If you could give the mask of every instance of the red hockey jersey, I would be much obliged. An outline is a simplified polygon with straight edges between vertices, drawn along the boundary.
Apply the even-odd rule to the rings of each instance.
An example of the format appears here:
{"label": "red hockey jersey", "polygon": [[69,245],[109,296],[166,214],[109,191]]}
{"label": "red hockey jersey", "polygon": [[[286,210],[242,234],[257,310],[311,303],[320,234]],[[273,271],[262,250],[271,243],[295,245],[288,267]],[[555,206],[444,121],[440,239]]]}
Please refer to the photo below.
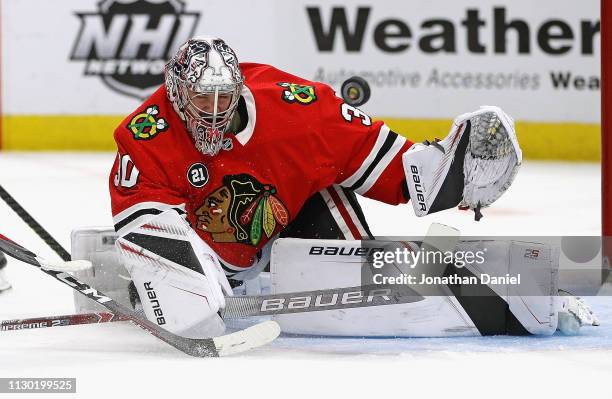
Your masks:
{"label": "red hockey jersey", "polygon": [[350,188],[359,194],[391,204],[407,203],[403,189],[405,177],[401,157],[412,143],[393,132],[381,121],[373,121],[369,116],[339,99],[328,85],[302,79],[267,65],[244,63],[240,65],[246,80],[242,93],[248,114],[248,124],[242,131],[225,135],[231,139],[231,146],[214,157],[207,156],[197,151],[185,126],[167,99],[164,85],[118,126],[114,135],[118,148],[118,154],[109,179],[115,229],[121,234],[146,218],[172,208],[184,215],[200,237],[214,249],[224,263],[240,267],[250,267],[258,250],[290,223],[310,196],[334,184]]}

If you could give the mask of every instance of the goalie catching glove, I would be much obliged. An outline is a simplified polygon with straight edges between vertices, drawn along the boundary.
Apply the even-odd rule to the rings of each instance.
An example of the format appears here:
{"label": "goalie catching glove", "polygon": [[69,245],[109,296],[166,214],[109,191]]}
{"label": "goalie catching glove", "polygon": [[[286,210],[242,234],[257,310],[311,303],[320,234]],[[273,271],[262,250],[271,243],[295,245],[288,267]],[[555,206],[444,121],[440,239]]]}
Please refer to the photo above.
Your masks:
{"label": "goalie catching glove", "polygon": [[522,154],[515,132],[513,119],[496,106],[483,106],[477,111],[461,115],[455,119],[451,131],[444,140],[414,144],[403,156],[403,162],[409,194],[417,217],[458,206],[475,210],[476,221],[482,217],[480,209],[488,206],[498,199],[511,184],[522,161]]}

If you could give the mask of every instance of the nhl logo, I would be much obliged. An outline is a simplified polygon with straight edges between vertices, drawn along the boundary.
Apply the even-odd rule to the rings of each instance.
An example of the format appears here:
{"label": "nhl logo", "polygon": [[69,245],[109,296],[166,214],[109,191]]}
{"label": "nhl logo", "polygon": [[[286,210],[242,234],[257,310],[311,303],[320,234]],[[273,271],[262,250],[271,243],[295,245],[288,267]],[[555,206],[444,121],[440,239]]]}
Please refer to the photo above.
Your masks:
{"label": "nhl logo", "polygon": [[81,24],[70,58],[71,60],[85,62],[84,75],[99,77],[109,88],[123,94],[143,100],[164,82],[163,72],[165,63],[183,43],[193,36],[200,14],[196,12],[186,12],[184,2],[180,0],[102,0],[98,5],[98,12],[76,12]]}

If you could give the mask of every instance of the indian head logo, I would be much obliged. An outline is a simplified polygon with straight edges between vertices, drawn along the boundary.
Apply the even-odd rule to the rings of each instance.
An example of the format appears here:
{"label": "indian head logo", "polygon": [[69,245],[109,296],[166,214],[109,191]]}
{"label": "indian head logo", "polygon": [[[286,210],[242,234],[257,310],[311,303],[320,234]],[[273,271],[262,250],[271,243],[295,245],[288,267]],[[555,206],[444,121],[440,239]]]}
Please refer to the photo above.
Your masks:
{"label": "indian head logo", "polygon": [[275,186],[263,184],[248,174],[223,176],[223,185],[208,195],[201,206],[196,211],[198,229],[210,234],[215,242],[230,242],[243,243],[255,246],[259,244],[265,233],[266,238],[271,238],[279,227],[285,227],[289,222],[289,214],[285,206],[276,196]]}
{"label": "indian head logo", "polygon": [[99,77],[109,88],[123,94],[141,99],[147,98],[164,80],[163,74],[165,62],[178,50],[179,46],[193,36],[200,14],[195,12],[186,12],[183,0],[103,0],[98,3],[98,10],[91,12],[77,12],[81,25],[70,56],[71,60],[84,62],[84,75]]}

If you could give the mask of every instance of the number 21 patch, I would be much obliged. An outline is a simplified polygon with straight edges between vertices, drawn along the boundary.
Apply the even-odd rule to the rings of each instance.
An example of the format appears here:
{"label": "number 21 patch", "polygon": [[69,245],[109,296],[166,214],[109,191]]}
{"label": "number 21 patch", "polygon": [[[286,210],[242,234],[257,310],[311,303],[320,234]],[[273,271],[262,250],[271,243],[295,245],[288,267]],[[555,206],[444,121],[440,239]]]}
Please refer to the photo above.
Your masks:
{"label": "number 21 patch", "polygon": [[204,186],[208,182],[209,178],[208,170],[204,164],[199,163],[192,164],[187,173],[187,178],[191,185],[195,187],[200,188]]}

